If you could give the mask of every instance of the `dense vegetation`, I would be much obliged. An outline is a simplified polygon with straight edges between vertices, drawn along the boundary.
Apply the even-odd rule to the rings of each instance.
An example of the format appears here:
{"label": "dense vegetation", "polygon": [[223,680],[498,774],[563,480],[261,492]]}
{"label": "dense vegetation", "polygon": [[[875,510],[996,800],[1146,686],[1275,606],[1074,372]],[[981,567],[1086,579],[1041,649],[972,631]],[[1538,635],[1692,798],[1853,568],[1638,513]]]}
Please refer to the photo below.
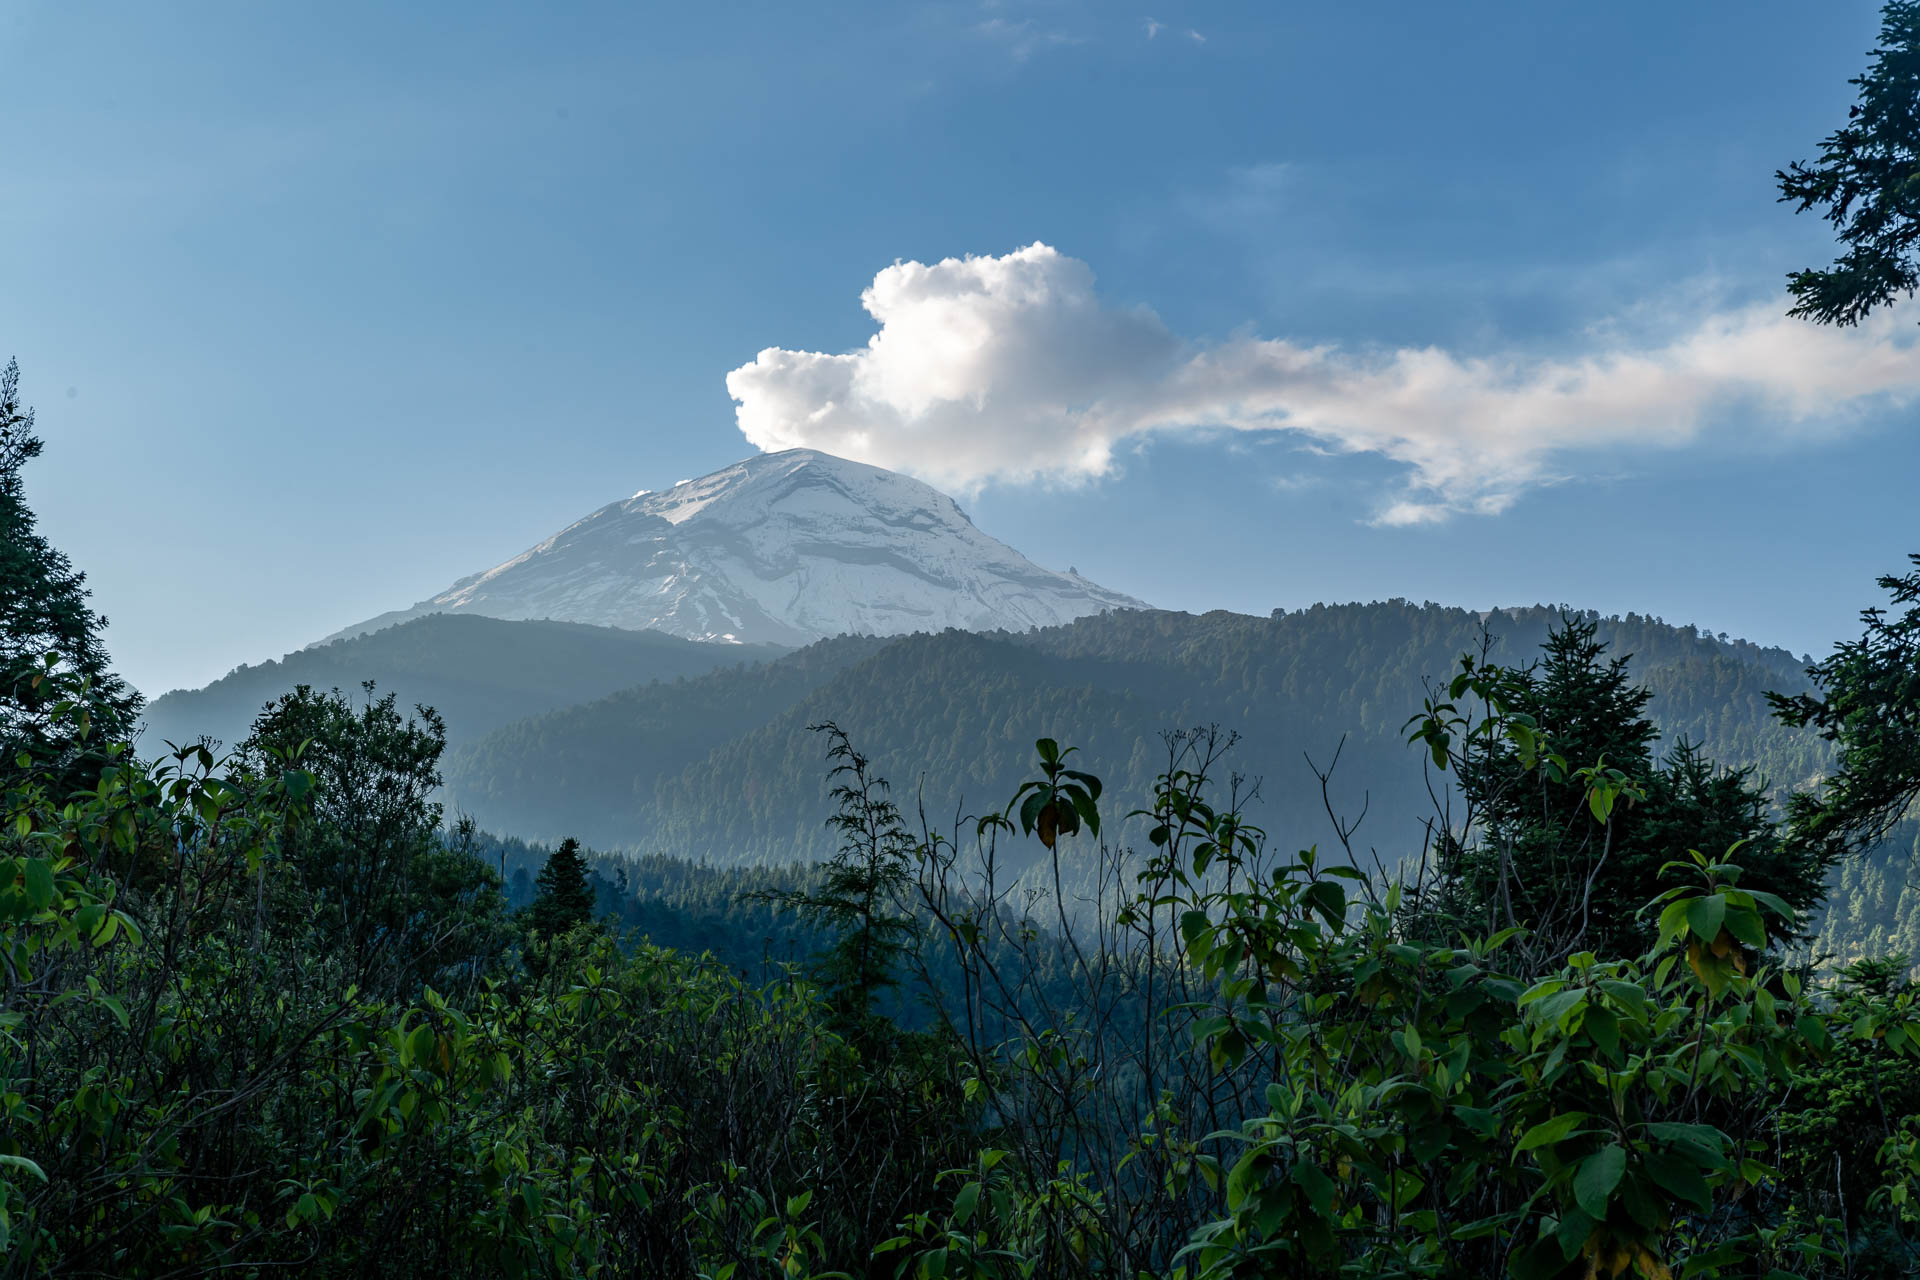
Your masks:
{"label": "dense vegetation", "polygon": [[[1791,908],[1745,882],[1738,852],[1670,865],[1646,951],[1609,957],[1515,934],[1443,939],[1399,888],[1314,858],[1280,864],[1242,812],[1212,804],[1220,743],[1204,735],[1176,738],[1144,831],[1150,862],[1137,881],[1109,857],[1113,911],[1086,927],[1061,912],[1022,910],[993,872],[1001,842],[1097,840],[1100,787],[1047,742],[1018,812],[944,836],[909,830],[843,737],[838,856],[797,898],[832,934],[814,984],[790,972],[759,984],[644,946],[622,953],[584,915],[589,876],[570,848],[549,860],[530,911],[510,917],[485,856],[440,831],[429,795],[440,731],[378,702],[302,694],[265,709],[236,767],[216,778],[197,752],[145,767],[108,753],[99,784],[58,804],[45,771],[17,762],[7,790],[11,839],[6,1261],[23,1274],[387,1273],[402,1263],[451,1274],[880,1275],[1379,1275],[1746,1274],[1899,1265],[1908,1246],[1900,1206],[1916,1173],[1906,1132],[1861,1095],[1920,1045],[1909,994],[1896,974],[1863,966],[1826,989],[1768,961]],[[1420,734],[1453,771],[1526,750],[1609,832],[1639,784],[1554,757],[1565,728],[1496,701],[1483,714],[1430,704]],[[936,956],[951,979],[930,1030],[908,1031],[875,1013],[876,990],[911,976],[913,951]],[[1792,1133],[1784,1163],[1847,1172],[1831,1189],[1788,1183],[1766,1158]],[[1489,827],[1472,847],[1536,837]]]}

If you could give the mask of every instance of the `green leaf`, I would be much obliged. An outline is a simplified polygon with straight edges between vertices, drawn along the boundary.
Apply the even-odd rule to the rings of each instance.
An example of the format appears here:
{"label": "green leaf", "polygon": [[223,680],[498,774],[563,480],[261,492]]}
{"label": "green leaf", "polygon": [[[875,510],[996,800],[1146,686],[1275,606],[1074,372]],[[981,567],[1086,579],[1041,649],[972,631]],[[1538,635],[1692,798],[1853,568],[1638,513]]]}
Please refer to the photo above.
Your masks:
{"label": "green leaf", "polygon": [[1303,895],[1306,903],[1321,915],[1329,924],[1337,927],[1344,920],[1347,906],[1344,887],[1336,881],[1316,880],[1307,886]]}
{"label": "green leaf", "polygon": [[1728,912],[1725,918],[1724,927],[1737,940],[1749,947],[1760,949],[1767,945],[1767,939],[1763,923],[1758,913],[1751,910],[1736,909]]}
{"label": "green leaf", "polygon": [[1076,788],[1070,789],[1067,793],[1074,810],[1084,822],[1089,832],[1096,835],[1099,833],[1099,815],[1096,803],[1090,795]]}
{"label": "green leaf", "polygon": [[1555,1116],[1531,1127],[1516,1146],[1516,1151],[1526,1151],[1561,1141],[1589,1118],[1586,1112],[1572,1112]]}
{"label": "green leaf", "polygon": [[1719,893],[1688,901],[1687,907],[1687,921],[1692,931],[1702,942],[1711,943],[1716,939],[1721,929],[1726,912],[1726,898]]}
{"label": "green leaf", "polygon": [[0,1154],[0,1169],[13,1168],[25,1170],[44,1183],[48,1181],[47,1175],[36,1162],[24,1156]]}
{"label": "green leaf", "polygon": [[1672,1152],[1653,1151],[1644,1156],[1644,1165],[1648,1174],[1656,1184],[1677,1198],[1703,1211],[1710,1210],[1712,1201],[1710,1188],[1699,1166],[1693,1161]]}
{"label": "green leaf", "polygon": [[1583,1159],[1574,1178],[1573,1185],[1575,1198],[1581,1209],[1598,1222],[1606,1218],[1609,1198],[1622,1179],[1626,1166],[1626,1151],[1617,1144],[1612,1144]]}
{"label": "green leaf", "polygon": [[1182,935],[1189,949],[1193,949],[1211,934],[1213,927],[1213,922],[1205,912],[1197,909],[1190,909],[1181,915],[1179,924]]}
{"label": "green leaf", "polygon": [[981,1183],[974,1181],[966,1184],[957,1195],[955,1199],[952,1219],[956,1225],[963,1226],[970,1220],[974,1213],[981,1193]]}
{"label": "green leaf", "polygon": [[1598,1007],[1589,1007],[1582,1026],[1587,1034],[1606,1054],[1610,1060],[1619,1061],[1619,1026],[1617,1017],[1609,1010]]}
{"label": "green leaf", "polygon": [[1687,926],[1689,900],[1676,900],[1662,910],[1658,920],[1658,935],[1660,943],[1664,945],[1667,941],[1683,932]]}
{"label": "green leaf", "polygon": [[1331,1213],[1335,1191],[1334,1184],[1312,1159],[1298,1159],[1293,1167],[1291,1176],[1293,1182],[1302,1189],[1316,1213],[1324,1217]]}
{"label": "green leaf", "polygon": [[1102,790],[1102,783],[1099,777],[1089,773],[1073,770],[1064,770],[1062,776],[1078,781],[1085,786],[1091,798],[1098,800]]}
{"label": "green leaf", "polygon": [[54,879],[49,862],[45,859],[27,858],[24,862],[23,871],[26,895],[31,906],[37,909],[45,909],[53,902],[55,888]]}
{"label": "green leaf", "polygon": [[1728,1141],[1727,1135],[1719,1129],[1709,1125],[1679,1122],[1652,1122],[1645,1125],[1646,1132],[1663,1141],[1689,1143],[1715,1154],[1723,1152]]}
{"label": "green leaf", "polygon": [[1038,820],[1040,812],[1048,803],[1044,791],[1036,790],[1029,797],[1022,806],[1020,815],[1024,833],[1031,834]]}
{"label": "green leaf", "polygon": [[1533,1011],[1533,1015],[1540,1023],[1560,1023],[1576,1010],[1584,1007],[1587,1003],[1589,994],[1585,989],[1576,987],[1561,991],[1541,1002]]}
{"label": "green leaf", "polygon": [[1447,1149],[1452,1136],[1447,1125],[1438,1121],[1413,1128],[1407,1135],[1407,1151],[1414,1159],[1424,1164],[1434,1161]]}
{"label": "green leaf", "polygon": [[1507,725],[1507,734],[1514,744],[1523,770],[1531,770],[1536,763],[1538,751],[1538,736],[1529,726],[1514,722]]}
{"label": "green leaf", "polygon": [[1597,985],[1602,991],[1622,1003],[1632,1006],[1635,1011],[1644,1013],[1648,1005],[1648,997],[1644,989],[1639,984],[1616,979],[1601,979]]}
{"label": "green leaf", "polygon": [[1565,1260],[1570,1261],[1576,1256],[1591,1234],[1596,1223],[1594,1219],[1578,1208],[1573,1208],[1562,1214],[1556,1228],[1555,1234]]}
{"label": "green leaf", "polygon": [[1566,985],[1564,980],[1555,978],[1543,981],[1530,988],[1518,998],[1517,1005],[1522,1008],[1537,1000],[1558,992]]}

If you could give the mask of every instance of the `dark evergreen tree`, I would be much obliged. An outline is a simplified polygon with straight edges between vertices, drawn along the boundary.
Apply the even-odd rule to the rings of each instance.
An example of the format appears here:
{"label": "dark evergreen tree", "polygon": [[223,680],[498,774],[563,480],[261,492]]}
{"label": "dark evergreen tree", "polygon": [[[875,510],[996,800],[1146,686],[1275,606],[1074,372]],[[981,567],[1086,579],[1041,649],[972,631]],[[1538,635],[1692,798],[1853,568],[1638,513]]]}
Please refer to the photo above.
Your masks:
{"label": "dark evergreen tree", "polygon": [[[0,759],[8,769],[22,750],[33,755],[36,767],[62,770],[68,783],[85,781],[89,744],[118,740],[130,735],[141,699],[108,669],[108,656],[98,634],[106,623],[88,607],[83,575],[37,531],[34,514],[26,502],[22,472],[24,464],[41,453],[43,443],[34,433],[34,413],[20,404],[18,362],[10,362],[0,377]],[[60,715],[59,703],[78,697],[81,714]],[[58,655],[57,667],[48,667],[49,654]]]}
{"label": "dark evergreen tree", "polygon": [[[1534,932],[1545,958],[1588,949],[1609,956],[1637,955],[1653,938],[1654,920],[1641,910],[1667,885],[1661,868],[1695,849],[1719,859],[1729,853],[1744,868],[1741,888],[1774,893],[1803,914],[1820,900],[1824,867],[1802,850],[1782,845],[1766,804],[1766,791],[1750,769],[1724,770],[1683,739],[1662,758],[1655,752],[1660,733],[1645,712],[1652,693],[1632,682],[1626,657],[1609,657],[1592,621],[1575,618],[1549,634],[1540,662],[1507,673],[1506,711],[1538,730],[1541,753],[1530,768],[1512,738],[1489,737],[1459,762],[1460,789],[1473,817],[1471,829],[1438,842],[1442,889],[1427,900],[1459,926],[1487,931],[1517,924]],[[1600,813],[1592,802],[1596,785],[1617,787],[1617,798]]]}
{"label": "dark evergreen tree", "polygon": [[1846,125],[1825,138],[1817,164],[1797,162],[1776,174],[1782,201],[1797,204],[1796,213],[1819,207],[1847,249],[1829,270],[1805,269],[1789,274],[1789,289],[1796,302],[1789,313],[1823,323],[1851,325],[1900,295],[1912,295],[1920,284],[1915,247],[1920,244],[1920,199],[1916,199],[1915,180],[1920,174],[1920,0],[1896,0],[1883,6],[1880,46],[1871,53],[1869,70],[1850,82],[1860,90]]}
{"label": "dark evergreen tree", "polygon": [[1837,767],[1821,789],[1797,792],[1788,798],[1789,834],[1807,857],[1828,866],[1875,846],[1888,836],[1920,797],[1920,555],[1913,555],[1911,572],[1878,580],[1891,597],[1893,612],[1877,608],[1864,611],[1862,638],[1839,644],[1831,656],[1808,669],[1819,692],[1770,696],[1779,718],[1796,727],[1812,727],[1838,747]]}
{"label": "dark evergreen tree", "polygon": [[544,938],[557,937],[593,920],[596,898],[578,840],[568,836],[549,856],[535,880],[536,895],[530,910],[530,923],[535,933]]}

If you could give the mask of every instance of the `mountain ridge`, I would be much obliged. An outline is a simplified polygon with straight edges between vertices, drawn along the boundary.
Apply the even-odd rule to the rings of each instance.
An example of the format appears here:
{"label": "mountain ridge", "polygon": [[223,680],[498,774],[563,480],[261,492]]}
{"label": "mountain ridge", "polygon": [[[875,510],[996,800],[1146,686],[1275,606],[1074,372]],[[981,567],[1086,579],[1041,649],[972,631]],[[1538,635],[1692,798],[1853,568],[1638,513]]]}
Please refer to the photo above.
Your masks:
{"label": "mountain ridge", "polygon": [[[1263,812],[1283,846],[1327,839],[1320,788],[1301,753],[1322,765],[1343,751],[1330,796],[1344,814],[1372,810],[1365,837],[1390,850],[1417,843],[1415,822],[1427,803],[1420,754],[1406,745],[1404,725],[1435,681],[1445,682],[1462,652],[1476,650],[1483,620],[1468,610],[1393,601],[1316,607],[1273,616],[1123,611],[1023,633],[958,633],[817,643],[763,665],[620,694],[503,727],[451,754],[446,774],[453,803],[488,827],[541,841],[572,833],[601,848],[662,852],[720,864],[801,861],[831,853],[827,788],[812,724],[835,719],[911,805],[924,798],[933,812],[1003,799],[1031,767],[1033,739],[1045,735],[1082,748],[1081,765],[1107,779],[1116,814],[1143,803],[1161,755],[1156,732],[1211,723],[1243,735],[1230,767],[1264,779]],[[1634,653],[1633,671],[1655,694],[1653,713],[1671,745],[1684,735],[1726,765],[1758,764],[1775,784],[1805,784],[1825,765],[1824,748],[1810,734],[1790,732],[1772,721],[1763,693],[1807,687],[1795,655],[1632,615],[1598,620],[1617,653]],[[1499,661],[1529,662],[1555,619],[1578,612],[1537,606],[1492,613]],[[699,737],[668,751],[664,726],[701,725]]]}
{"label": "mountain ridge", "polygon": [[151,701],[143,711],[141,744],[150,756],[166,741],[184,746],[205,736],[234,747],[245,735],[264,704],[302,684],[355,692],[366,680],[375,680],[380,693],[394,692],[404,707],[422,703],[435,707],[445,719],[453,746],[512,722],[651,682],[701,675],[723,665],[772,659],[787,652],[779,646],[706,644],[661,634],[562,622],[511,622],[478,615],[432,614],[357,636],[297,650],[278,659],[239,667],[200,689],[171,691]]}

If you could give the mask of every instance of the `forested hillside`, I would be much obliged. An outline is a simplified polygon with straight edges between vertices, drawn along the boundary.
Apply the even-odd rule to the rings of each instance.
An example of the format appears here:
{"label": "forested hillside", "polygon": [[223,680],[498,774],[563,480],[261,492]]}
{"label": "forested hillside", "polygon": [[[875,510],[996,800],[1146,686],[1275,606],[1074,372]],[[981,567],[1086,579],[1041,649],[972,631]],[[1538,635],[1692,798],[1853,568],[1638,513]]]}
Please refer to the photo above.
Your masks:
{"label": "forested hillside", "polygon": [[1842,863],[1834,872],[1816,946],[1817,952],[1843,964],[1874,956],[1910,957],[1920,962],[1920,867],[1920,822],[1909,820],[1898,825],[1875,849]]}
{"label": "forested hillside", "polygon": [[[839,722],[908,803],[924,802],[937,822],[990,805],[1016,782],[1037,736],[1073,742],[1126,809],[1142,804],[1164,760],[1160,731],[1211,723],[1242,735],[1229,763],[1262,783],[1259,818],[1283,847],[1333,840],[1309,757],[1323,769],[1340,753],[1329,791],[1342,818],[1366,817],[1355,839],[1391,860],[1420,846],[1418,821],[1432,812],[1420,754],[1405,745],[1405,726],[1430,687],[1491,636],[1494,658],[1528,662],[1563,610],[1541,607],[1479,615],[1451,607],[1395,602],[1314,607],[1270,617],[1125,611],[1021,635],[946,632],[884,641],[844,638],[814,645],[766,665],[636,690],[507,726],[453,753],[447,771],[451,804],[487,827],[542,841],[573,833],[602,848],[673,854],[715,864],[808,861],[831,851],[811,723]],[[1800,785],[1818,773],[1825,753],[1813,736],[1773,721],[1764,693],[1805,688],[1804,662],[1785,651],[1723,640],[1641,616],[1601,620],[1599,633],[1654,693],[1650,711],[1669,745],[1688,739],[1725,764],[1754,765],[1775,785]]]}
{"label": "forested hillside", "polygon": [[552,621],[505,621],[477,615],[433,614],[368,634],[295,651],[278,660],[239,668],[202,689],[173,691],[151,701],[142,716],[144,743],[156,754],[164,742],[190,743],[204,736],[237,746],[264,704],[300,685],[355,690],[368,680],[396,694],[401,705],[428,704],[444,716],[452,742],[470,741],[508,722],[656,680],[674,680],[733,664],[763,661],[783,652],[777,646],[704,644],[653,632]]}

